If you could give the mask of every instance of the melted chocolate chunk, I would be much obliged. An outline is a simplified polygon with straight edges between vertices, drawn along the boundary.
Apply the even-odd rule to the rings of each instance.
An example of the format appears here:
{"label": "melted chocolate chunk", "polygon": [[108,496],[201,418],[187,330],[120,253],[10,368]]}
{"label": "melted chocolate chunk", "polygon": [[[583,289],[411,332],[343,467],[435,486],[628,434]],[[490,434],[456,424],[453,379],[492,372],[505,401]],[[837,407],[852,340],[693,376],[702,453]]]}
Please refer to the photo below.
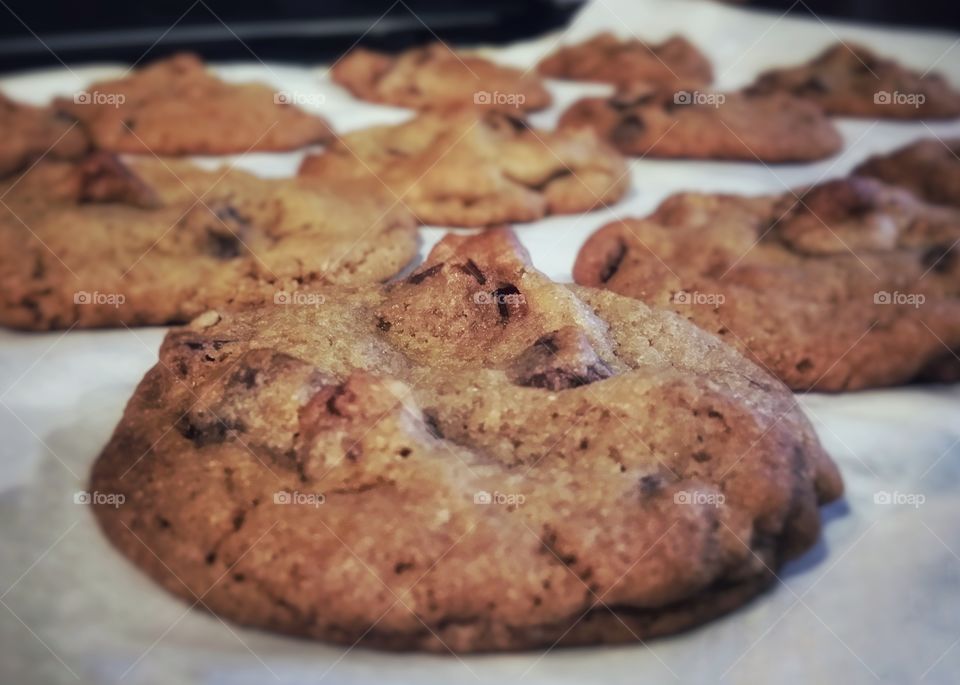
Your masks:
{"label": "melted chocolate chunk", "polygon": [[441,262],[422,271],[411,275],[408,279],[408,283],[415,285],[418,285],[428,278],[440,272],[445,264]]}
{"label": "melted chocolate chunk", "polygon": [[627,246],[625,242],[620,239],[616,249],[609,254],[605,263],[600,273],[600,280],[604,283],[608,282],[616,273],[620,267],[627,253]]}
{"label": "melted chocolate chunk", "polygon": [[472,276],[476,280],[478,284],[483,285],[485,284],[487,279],[480,269],[472,259],[468,259],[464,264],[457,265],[458,269],[467,274]]}

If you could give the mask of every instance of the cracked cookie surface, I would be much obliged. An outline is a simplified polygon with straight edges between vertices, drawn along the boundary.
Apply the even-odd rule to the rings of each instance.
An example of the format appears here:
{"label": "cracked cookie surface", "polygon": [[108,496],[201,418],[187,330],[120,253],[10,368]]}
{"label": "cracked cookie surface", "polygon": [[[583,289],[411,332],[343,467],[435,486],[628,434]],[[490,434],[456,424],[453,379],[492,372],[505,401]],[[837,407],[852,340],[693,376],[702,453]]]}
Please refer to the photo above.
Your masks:
{"label": "cracked cookie surface", "polygon": [[670,86],[682,83],[707,86],[713,79],[711,63],[691,42],[681,36],[674,36],[659,44],[649,44],[636,39],[621,39],[610,33],[602,33],[582,43],[561,47],[540,62],[537,69],[545,76],[569,80],[606,82],[622,87],[643,83]]}
{"label": "cracked cookie surface", "polygon": [[552,98],[536,73],[527,73],[519,69],[497,64],[480,56],[458,53],[439,42],[422,47],[410,49],[396,56],[359,48],[353,50],[332,67],[332,78],[358,98],[374,102],[418,109],[476,104],[494,108],[533,111],[549,107]]}
{"label": "cracked cookie surface", "polygon": [[787,389],[738,353],[675,315],[605,291],[553,283],[533,268],[513,234],[499,228],[472,236],[446,236],[411,277],[384,287],[323,288],[321,306],[267,307],[230,314],[208,313],[166,336],[158,363],[139,384],[116,431],[93,468],[91,489],[125,496],[122,506],[96,506],[95,513],[112,544],[169,591],[244,625],[337,642],[387,648],[463,652],[633,641],[695,625],[745,602],[774,580],[770,570],[813,545],[819,530],[818,504],[837,498],[842,488],[837,471]]}
{"label": "cracked cookie surface", "polygon": [[81,129],[67,117],[60,116],[52,108],[35,106],[14,101],[0,93],[0,129],[4,134],[0,139],[0,177],[6,176],[27,166],[32,162],[42,157],[53,159],[72,159],[82,156],[89,145]]}
{"label": "cracked cookie surface", "polygon": [[407,122],[393,126],[379,126],[346,135],[323,152],[305,158],[299,174],[323,179],[362,178],[385,184],[423,223],[466,227],[538,220],[548,214],[579,213],[618,201],[629,187],[629,172],[624,158],[589,131],[547,131],[534,129],[520,116],[468,108],[460,108],[444,112],[425,112]]}
{"label": "cracked cookie surface", "polygon": [[113,152],[163,155],[220,154],[290,150],[330,140],[332,134],[329,125],[323,118],[283,101],[282,94],[263,83],[228,83],[213,75],[199,58],[190,54],[179,54],[154,62],[116,79],[91,84],[81,98],[58,98],[54,106],[79,120],[97,148]]}
{"label": "cracked cookie surface", "polygon": [[887,154],[871,157],[854,170],[856,174],[874,177],[890,184],[905,188],[929,202],[960,207],[960,138],[946,139],[923,139]]}
{"label": "cracked cookie surface", "polygon": [[0,209],[0,324],[16,328],[42,330],[57,328],[179,324],[210,308],[238,307],[291,297],[300,289],[320,283],[384,282],[403,268],[418,252],[414,217],[385,197],[381,188],[346,182],[325,183],[308,179],[266,180],[235,170],[204,171],[188,163],[144,160],[128,166],[109,153],[97,153],[78,163],[41,162],[25,174],[0,184],[5,206]]}
{"label": "cracked cookie surface", "polygon": [[580,250],[573,272],[577,283],[605,288],[674,310],[744,352],[796,390],[840,391],[902,384],[915,380],[954,381],[960,368],[955,355],[960,348],[960,211],[922,203],[908,192],[871,179],[857,177],[827,182],[799,194],[752,197],[687,193],[670,197],[647,219],[608,224],[591,236]]}
{"label": "cracked cookie surface", "polygon": [[749,90],[758,93],[784,92],[816,102],[829,114],[859,117],[904,119],[949,118],[960,116],[960,93],[941,75],[935,72],[923,73],[910,69],[891,59],[881,57],[863,46],[845,42],[830,47],[807,64],[770,70],[760,75]]}
{"label": "cracked cookie surface", "polygon": [[654,158],[676,158],[760,161],[775,163],[812,161],[830,156],[842,148],[842,139],[838,131],[817,105],[783,94],[751,96],[740,93],[699,92],[696,88],[665,90],[639,85],[608,98],[585,98],[575,103],[561,116],[560,129],[590,128],[624,154]]}

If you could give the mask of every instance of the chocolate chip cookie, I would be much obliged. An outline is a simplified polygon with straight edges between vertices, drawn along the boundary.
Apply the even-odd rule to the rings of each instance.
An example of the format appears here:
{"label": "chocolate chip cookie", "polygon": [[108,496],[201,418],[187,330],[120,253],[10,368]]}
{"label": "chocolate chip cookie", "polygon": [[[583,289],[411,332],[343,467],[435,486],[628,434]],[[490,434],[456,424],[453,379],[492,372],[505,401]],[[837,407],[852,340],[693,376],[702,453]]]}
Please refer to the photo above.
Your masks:
{"label": "chocolate chip cookie", "polygon": [[152,63],[114,80],[95,83],[70,98],[60,98],[54,103],[58,108],[81,121],[96,146],[103,150],[125,153],[152,153],[157,155],[226,154],[253,151],[282,151],[328,141],[332,134],[326,120],[292,105],[287,94],[260,83],[230,84],[211,74],[199,58],[190,54],[179,54]]}
{"label": "chocolate chip cookie", "polygon": [[74,159],[84,154],[88,144],[81,127],[69,118],[58,114],[49,108],[32,106],[14,101],[0,93],[0,128],[3,132],[0,142],[0,177],[6,176],[27,166],[39,158],[47,156],[53,159]]}
{"label": "chocolate chip cookie", "polygon": [[550,106],[551,97],[537,74],[497,64],[479,56],[459,53],[440,42],[408,50],[398,55],[391,55],[360,48],[354,49],[332,67],[332,78],[358,98],[374,102],[419,109],[473,104],[491,108],[533,111]]}
{"label": "chocolate chip cookie", "polygon": [[560,118],[560,129],[592,129],[624,154],[647,157],[761,161],[775,163],[812,161],[831,156],[842,148],[842,136],[817,105],[785,94],[755,95],[701,91],[693,88],[675,90],[635,86],[610,98],[586,98],[574,103]]}
{"label": "chocolate chip cookie", "polygon": [[144,377],[93,470],[91,488],[121,505],[95,505],[96,518],[115,547],[176,596],[244,625],[350,645],[446,652],[511,650],[546,646],[630,642],[690,627],[739,605],[773,582],[772,570],[813,545],[819,530],[818,505],[841,495],[839,474],[786,388],[720,341],[673,314],[612,293],[551,282],[534,268],[511,232],[495,229],[472,236],[447,236],[409,279],[386,286],[311,290],[318,306],[269,306],[228,315],[212,311],[166,336],[157,365]]}
{"label": "chocolate chip cookie", "polygon": [[910,69],[893,60],[881,57],[863,46],[844,42],[833,45],[806,65],[776,69],[763,73],[751,87],[751,91],[764,94],[786,92],[818,103],[830,114],[858,117],[904,119],[949,118],[960,116],[960,93],[941,75],[935,72],[922,72]]}
{"label": "chocolate chip cookie", "polygon": [[651,305],[671,308],[751,357],[796,390],[840,391],[896,385],[916,380],[956,380],[960,366],[960,252],[960,211],[925,204],[905,191],[865,177],[830,181],[799,194],[753,197],[689,193],[671,196],[647,219],[608,224],[593,235],[582,248],[573,269],[576,282],[639,298]]}
{"label": "chocolate chip cookie", "polygon": [[659,44],[650,44],[637,39],[621,39],[610,33],[602,33],[582,43],[561,47],[538,64],[539,73],[550,77],[581,81],[595,81],[611,83],[623,88],[640,82],[671,87],[681,83],[703,86],[709,84],[713,78],[711,63],[692,43],[680,36],[674,36]]}
{"label": "chocolate chip cookie", "polygon": [[20,329],[152,325],[183,322],[210,308],[238,307],[295,297],[298,290],[315,284],[378,282],[393,276],[415,256],[418,246],[414,219],[376,187],[344,183],[318,183],[309,179],[263,180],[238,171],[203,171],[188,164],[147,159],[129,167],[105,152],[77,164],[42,161],[22,177],[0,185],[0,193],[9,190],[0,209],[0,324]]}
{"label": "chocolate chip cookie", "polygon": [[321,179],[353,178],[374,179],[389,188],[423,223],[467,227],[536,220],[548,214],[578,213],[618,201],[628,188],[629,174],[625,159],[589,131],[545,131],[532,128],[522,116],[470,108],[440,112],[424,112],[404,124],[371,128],[348,134],[321,153],[305,158],[299,173]]}
{"label": "chocolate chip cookie", "polygon": [[855,173],[877,178],[887,183],[905,188],[931,203],[947,205],[960,206],[960,139],[924,139],[886,155],[874,156],[856,168]]}

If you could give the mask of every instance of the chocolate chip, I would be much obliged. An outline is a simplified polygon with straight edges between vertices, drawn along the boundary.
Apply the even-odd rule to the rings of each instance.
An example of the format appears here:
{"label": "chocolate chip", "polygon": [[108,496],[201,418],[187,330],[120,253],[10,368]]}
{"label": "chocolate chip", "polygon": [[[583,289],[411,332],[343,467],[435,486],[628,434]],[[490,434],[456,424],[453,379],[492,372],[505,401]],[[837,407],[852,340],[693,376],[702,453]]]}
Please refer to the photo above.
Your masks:
{"label": "chocolate chip", "polygon": [[441,262],[413,275],[408,278],[408,283],[415,285],[422,283],[426,279],[436,274],[442,270],[444,264]]}
{"label": "chocolate chip", "polygon": [[615,145],[630,145],[635,143],[636,139],[644,134],[646,126],[641,117],[636,114],[629,114],[621,119],[611,132],[611,137]]}
{"label": "chocolate chip", "polygon": [[229,430],[233,428],[213,414],[208,412],[204,413],[188,413],[177,421],[176,428],[183,437],[193,443],[198,449],[208,445],[219,444],[225,442]]}
{"label": "chocolate chip", "polygon": [[[244,243],[252,228],[252,222],[228,202],[223,201],[214,204],[208,208],[203,206],[197,210],[207,214],[201,214],[201,219],[205,228],[205,239],[204,252],[220,260],[228,260],[237,258],[244,252]],[[212,212],[214,218],[210,217],[210,212]]]}
{"label": "chocolate chip", "polygon": [[639,486],[641,494],[646,497],[651,496],[661,489],[663,482],[661,476],[653,474],[655,475],[645,475],[639,479]]}
{"label": "chocolate chip", "polygon": [[509,115],[498,111],[488,113],[486,119],[489,124],[496,127],[502,122],[506,123],[514,132],[519,133],[527,131],[531,128],[527,121],[522,117]]}
{"label": "chocolate chip", "polygon": [[501,318],[505,320],[509,318],[510,314],[510,305],[511,299],[518,299],[520,292],[518,288],[512,284],[506,284],[496,289],[492,294],[494,300],[497,304],[499,314]]}
{"label": "chocolate chip", "polygon": [[583,386],[612,376],[613,372],[605,362],[599,358],[585,334],[574,327],[565,327],[542,336],[513,360],[506,370],[511,381],[521,386],[541,388],[554,392]]}
{"label": "chocolate chip", "polygon": [[466,263],[457,265],[458,269],[467,274],[472,276],[476,280],[478,284],[483,285],[486,283],[486,278],[480,269],[472,259],[468,259]]}
{"label": "chocolate chip", "polygon": [[615,250],[608,254],[607,259],[600,273],[600,280],[604,283],[608,282],[616,273],[620,267],[627,253],[627,246],[625,242],[620,240]]}
{"label": "chocolate chip", "polygon": [[601,362],[598,364],[589,366],[582,372],[559,368],[555,368],[534,374],[525,379],[522,385],[546,389],[554,392],[583,386],[610,377],[611,371],[607,365]]}
{"label": "chocolate chip", "polygon": [[436,439],[443,439],[444,435],[439,425],[438,419],[435,413],[429,410],[423,410],[423,420],[428,432]]}
{"label": "chocolate chip", "polygon": [[830,92],[829,86],[821,76],[814,75],[801,84],[796,90],[798,93],[805,94],[825,94]]}
{"label": "chocolate chip", "polygon": [[922,256],[921,260],[924,267],[938,274],[945,274],[951,272],[958,260],[958,250],[952,245],[936,245],[926,250]]}
{"label": "chocolate chip", "polygon": [[555,333],[549,333],[542,336],[534,342],[536,343],[534,344],[542,347],[551,354],[555,354],[559,348],[557,344]]}
{"label": "chocolate chip", "polygon": [[377,316],[377,328],[384,332],[388,332],[391,328],[392,325],[390,321],[387,320],[381,316]]}

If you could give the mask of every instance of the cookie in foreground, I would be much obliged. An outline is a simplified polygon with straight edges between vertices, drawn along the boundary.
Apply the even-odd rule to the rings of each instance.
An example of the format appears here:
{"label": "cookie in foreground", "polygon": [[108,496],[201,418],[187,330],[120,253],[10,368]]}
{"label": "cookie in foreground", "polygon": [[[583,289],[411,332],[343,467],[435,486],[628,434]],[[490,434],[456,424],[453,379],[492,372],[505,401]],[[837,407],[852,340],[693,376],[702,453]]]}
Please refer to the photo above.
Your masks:
{"label": "cookie in foreground", "polygon": [[414,219],[380,187],[354,182],[319,182],[308,179],[265,180],[237,170],[205,171],[188,163],[150,159],[128,164],[109,154],[100,152],[78,163],[41,162],[19,177],[10,177],[0,184],[4,202],[0,215],[0,325],[30,330],[184,323],[207,309],[241,307],[292,297],[296,291],[320,283],[384,282],[405,267],[416,255],[418,241]]}
{"label": "cookie in foreground", "polygon": [[120,506],[95,506],[100,526],[118,550],[169,591],[240,624],[338,643],[394,649],[468,652],[636,641],[694,626],[744,603],[773,582],[776,569],[814,544],[820,528],[818,506],[841,496],[839,474],[788,390],[728,346],[675,315],[605,291],[553,283],[535,269],[511,232],[493,229],[471,237],[447,236],[409,279],[385,286],[317,289],[309,306],[266,306],[234,314],[208,313],[166,336],[157,365],[144,377],[92,472],[91,490],[123,496]]}
{"label": "cookie in foreground", "polygon": [[468,107],[426,112],[400,125],[372,127],[347,134],[322,152],[303,159],[299,175],[327,180],[354,178],[386,185],[423,223],[462,227],[480,227],[503,223],[534,221],[550,214],[577,214],[616,202],[626,193],[631,179],[625,158],[590,131],[549,131],[533,128],[522,115]]}
{"label": "cookie in foreground", "polygon": [[673,310],[729,343],[797,390],[840,391],[897,385],[915,381],[955,381],[960,375],[960,262],[957,243],[960,238],[960,211],[926,204],[905,191],[872,179],[855,177],[827,182],[804,191],[757,197],[684,193],[667,198],[649,218],[610,223],[593,234],[582,247],[574,268],[574,279],[581,284],[604,288]]}
{"label": "cookie in foreground", "polygon": [[158,155],[226,154],[256,151],[283,151],[329,141],[333,135],[327,121],[294,105],[291,94],[277,91],[264,83],[229,83],[213,75],[200,58],[189,53],[180,53],[125,73],[115,79],[95,83],[72,98],[58,98],[54,104],[56,108],[79,120],[97,148],[113,152]]}
{"label": "cookie in foreground", "polygon": [[357,48],[335,63],[331,69],[333,80],[362,100],[418,109],[474,104],[492,108],[516,111],[533,111],[547,108],[551,102],[550,94],[536,74],[497,64],[480,56],[456,52],[442,43],[434,43],[393,55]]}

